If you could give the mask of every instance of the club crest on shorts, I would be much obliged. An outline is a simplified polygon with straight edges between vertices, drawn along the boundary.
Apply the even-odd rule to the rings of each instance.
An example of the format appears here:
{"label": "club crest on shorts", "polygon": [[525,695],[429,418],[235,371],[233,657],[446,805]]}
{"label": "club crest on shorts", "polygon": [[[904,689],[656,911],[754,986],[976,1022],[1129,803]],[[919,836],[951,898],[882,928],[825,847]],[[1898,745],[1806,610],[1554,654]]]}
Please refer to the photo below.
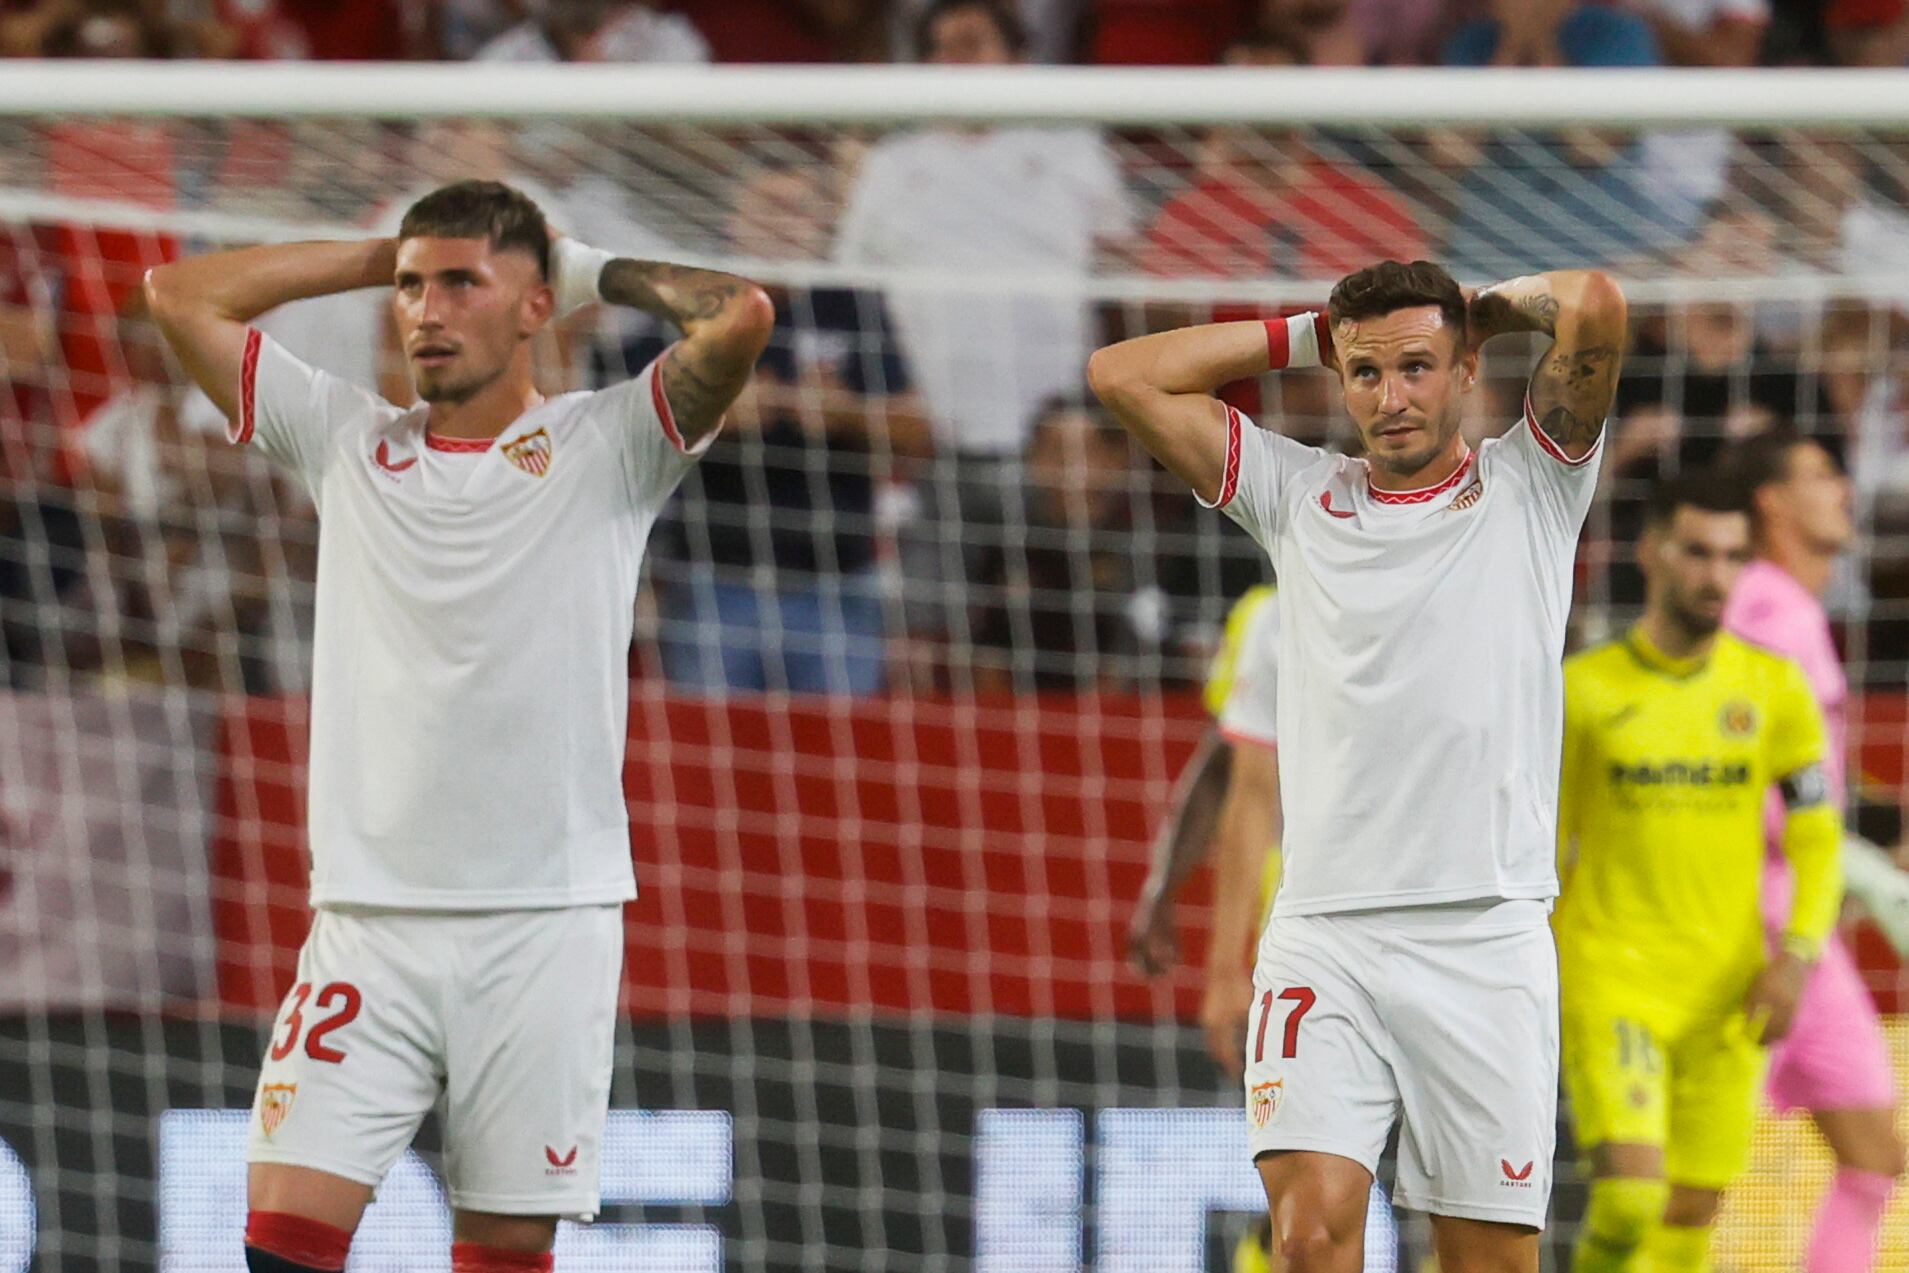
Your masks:
{"label": "club crest on shorts", "polygon": [[273,1083],[262,1086],[260,1103],[260,1120],[263,1132],[269,1140],[288,1115],[296,1095],[297,1083]]}
{"label": "club crest on shorts", "polygon": [[541,427],[505,445],[503,449],[506,459],[521,470],[533,476],[541,477],[548,471],[553,457],[553,445],[547,430]]}
{"label": "club crest on shorts", "polygon": [[1256,1128],[1265,1128],[1276,1115],[1283,1099],[1283,1079],[1254,1084],[1250,1090],[1248,1112],[1249,1119]]}

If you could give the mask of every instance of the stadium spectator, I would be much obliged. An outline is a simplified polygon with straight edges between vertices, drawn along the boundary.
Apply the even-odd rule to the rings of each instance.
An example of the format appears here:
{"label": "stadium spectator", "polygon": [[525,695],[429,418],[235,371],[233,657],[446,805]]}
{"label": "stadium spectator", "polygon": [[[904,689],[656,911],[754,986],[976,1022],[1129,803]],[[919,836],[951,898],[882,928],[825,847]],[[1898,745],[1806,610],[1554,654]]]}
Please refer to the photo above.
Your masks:
{"label": "stadium spectator", "polygon": [[1902,0],[1830,0],[1824,15],[1829,46],[1838,62],[1851,67],[1900,67],[1909,62],[1909,4]]}
{"label": "stadium spectator", "polygon": [[90,565],[94,565],[81,495],[65,482],[54,480],[57,435],[53,429],[10,410],[8,398],[0,398],[0,687],[27,688],[69,665],[69,650],[95,625],[92,617],[73,604]]}
{"label": "stadium spectator", "polygon": [[112,569],[90,569],[73,603],[91,611],[85,637],[69,646],[67,667],[107,677],[265,694],[284,686],[281,674],[296,676],[298,642],[292,632],[274,633],[272,595],[287,581],[268,578],[268,551],[256,532],[274,509],[273,479],[258,457],[226,444],[227,420],[202,394],[183,385],[149,322],[141,317],[122,320],[121,340],[134,382],[92,413],[84,427],[89,505]]}
{"label": "stadium spectator", "polygon": [[1415,260],[1429,255],[1429,238],[1398,194],[1358,167],[1327,158],[1306,132],[1217,128],[1207,132],[1198,149],[1195,181],[1165,204],[1147,232],[1140,260],[1150,274],[1235,277],[1280,274],[1309,279],[1337,278],[1377,259]]}
{"label": "stadium spectator", "polygon": [[[998,3],[1020,32],[1023,60],[1038,64],[1072,63],[1080,60],[1083,29],[1091,30],[1094,12],[1106,0],[990,0]],[[891,59],[900,62],[917,61],[923,20],[942,6],[939,0],[888,0],[887,9]],[[1175,7],[1184,3],[1198,7],[1216,0],[1171,0]]]}
{"label": "stadium spectator", "polygon": [[[936,459],[922,487],[922,511],[905,544],[911,632],[944,632],[965,608],[957,594],[973,563],[963,549],[962,525],[1000,521],[1001,491],[1042,401],[1077,390],[1094,336],[1091,311],[1078,289],[1101,246],[1130,233],[1131,217],[1119,168],[1099,133],[1086,129],[1004,126],[910,130],[876,141],[860,164],[837,237],[837,258],[849,264],[919,272],[886,296],[913,379],[936,430]],[[1024,60],[1025,34],[1015,12],[987,0],[936,0],[918,23],[918,59],[937,65],[1008,65]]]}
{"label": "stadium spectator", "polygon": [[1444,47],[1443,62],[1456,66],[1593,67],[1639,67],[1660,65],[1660,52],[1648,23],[1636,14],[1601,3],[1574,3],[1570,0],[1489,0],[1488,14],[1465,21],[1452,34]]}
{"label": "stadium spectator", "polygon": [[710,47],[696,27],[682,15],[662,12],[650,4],[625,0],[528,0],[526,17],[482,45],[473,56],[478,60],[522,62],[605,62],[702,63],[710,60]]}
{"label": "stadium spectator", "polygon": [[[1613,486],[1609,521],[1617,544],[1630,545],[1642,530],[1642,490],[1658,478],[1700,471],[1712,463],[1727,444],[1784,423],[1820,440],[1839,457],[1843,448],[1837,421],[1818,379],[1803,375],[1792,358],[1763,346],[1747,306],[1721,302],[1697,302],[1638,317],[1633,326],[1634,349],[1628,356],[1613,413],[1616,422],[1604,463],[1606,480]],[[1611,560],[1610,597],[1620,604],[1634,604],[1642,599],[1642,578],[1628,554],[1620,551]]]}
{"label": "stadium spectator", "polygon": [[694,24],[710,44],[712,59],[720,64],[885,62],[889,56],[889,5],[880,0],[682,0],[671,7]]}
{"label": "stadium spectator", "polygon": [[1437,63],[1439,50],[1450,26],[1451,6],[1442,0],[1351,0],[1351,14],[1359,29],[1371,64],[1389,66],[1431,65]]}
{"label": "stadium spectator", "polygon": [[1748,67],[1758,64],[1763,37],[1771,16],[1768,0],[1630,0],[1631,6],[1650,23],[1665,62],[1673,66],[1698,67]]}
{"label": "stadium spectator", "polygon": [[973,585],[973,685],[980,690],[1086,690],[1127,681],[1136,669],[1135,657],[1156,643],[1158,629],[1143,612],[1149,601],[1135,591],[1137,540],[1133,533],[1134,455],[1125,435],[1100,412],[1072,399],[1054,399],[1037,413],[1027,444],[1021,500],[1009,504],[1001,523],[985,528],[986,546]]}
{"label": "stadium spectator", "polygon": [[1490,275],[1661,258],[1681,245],[1701,220],[1701,206],[1686,194],[1655,183],[1635,144],[1591,129],[1574,129],[1558,135],[1501,131],[1475,142],[1451,130],[1439,130],[1447,141],[1458,143],[1444,150],[1440,176],[1459,190],[1444,254],[1461,274]]}
{"label": "stadium spectator", "polygon": [[1100,0],[1091,7],[1084,60],[1099,65],[1207,66],[1219,60],[1223,50],[1251,30],[1256,6],[1248,0]]}
{"label": "stadium spectator", "polygon": [[1258,27],[1261,33],[1295,41],[1305,50],[1303,61],[1307,65],[1351,67],[1365,66],[1372,58],[1366,37],[1367,27],[1348,0],[1261,0]]}
{"label": "stadium spectator", "polygon": [[[778,322],[751,384],[728,414],[726,427],[685,482],[659,545],[663,669],[673,683],[689,689],[867,694],[884,681],[885,624],[876,563],[875,495],[901,459],[927,454],[932,438],[890,336],[879,296],[836,288],[774,290]],[[812,166],[765,167],[741,182],[728,223],[729,250],[752,260],[813,260],[825,246],[831,195]],[[634,372],[662,351],[662,339],[648,335],[625,346],[624,364]]]}

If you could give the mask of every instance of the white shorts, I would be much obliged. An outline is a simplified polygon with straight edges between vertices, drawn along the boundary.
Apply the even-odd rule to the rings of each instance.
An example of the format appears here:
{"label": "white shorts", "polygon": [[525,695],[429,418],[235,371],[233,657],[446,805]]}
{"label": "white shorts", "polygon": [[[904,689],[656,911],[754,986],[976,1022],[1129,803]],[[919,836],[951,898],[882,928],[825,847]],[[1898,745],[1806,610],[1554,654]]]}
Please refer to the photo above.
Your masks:
{"label": "white shorts", "polygon": [[276,1019],[255,1097],[247,1161],[307,1166],[375,1187],[398,1160],[441,1093],[446,1096],[445,1164],[451,1202],[456,1209],[505,1214],[593,1217],[599,1206],[599,1154],[609,1101],[624,938],[620,905],[508,912],[424,913],[325,908],[317,911],[299,959],[296,982]]}
{"label": "white shorts", "polygon": [[1272,919],[1259,946],[1244,1078],[1252,1155],[1289,1150],[1323,1151],[1356,1160],[1375,1173],[1391,1127],[1401,1123],[1395,1199],[1400,1205],[1438,1215],[1542,1227],[1547,1213],[1554,1150],[1559,1052],[1559,997],[1556,953],[1544,901],[1512,901]]}

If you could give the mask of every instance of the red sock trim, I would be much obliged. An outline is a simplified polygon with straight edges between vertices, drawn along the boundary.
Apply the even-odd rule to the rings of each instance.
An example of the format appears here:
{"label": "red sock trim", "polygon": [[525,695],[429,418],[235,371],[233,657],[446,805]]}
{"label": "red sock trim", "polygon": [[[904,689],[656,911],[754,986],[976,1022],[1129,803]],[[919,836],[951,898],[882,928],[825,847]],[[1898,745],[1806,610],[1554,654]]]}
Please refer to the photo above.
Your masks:
{"label": "red sock trim", "polygon": [[344,1269],[352,1238],[350,1232],[307,1217],[281,1212],[251,1211],[248,1215],[244,1244],[296,1264],[337,1273]]}
{"label": "red sock trim", "polygon": [[465,1242],[455,1242],[452,1247],[452,1273],[550,1273],[554,1268],[554,1255],[549,1252],[536,1253],[512,1250]]}

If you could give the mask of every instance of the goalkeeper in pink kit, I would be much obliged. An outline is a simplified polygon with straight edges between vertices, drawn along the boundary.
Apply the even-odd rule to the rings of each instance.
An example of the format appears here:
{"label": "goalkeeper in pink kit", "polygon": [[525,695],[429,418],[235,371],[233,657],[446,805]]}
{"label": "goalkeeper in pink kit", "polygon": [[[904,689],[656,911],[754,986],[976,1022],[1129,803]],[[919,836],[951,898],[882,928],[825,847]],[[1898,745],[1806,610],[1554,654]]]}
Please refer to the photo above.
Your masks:
{"label": "goalkeeper in pink kit", "polygon": [[[1833,934],[1812,973],[1790,1032],[1772,1050],[1768,1092],[1781,1110],[1807,1109],[1837,1158],[1837,1173],[1816,1217],[1805,1266],[1807,1273],[1861,1273],[1874,1267],[1879,1230],[1896,1179],[1904,1170],[1904,1148],[1895,1130],[1895,1088],[1877,1012],[1846,945]],[[1820,596],[1829,583],[1835,559],[1854,535],[1848,480],[1823,446],[1794,433],[1774,432],[1748,440],[1729,459],[1752,502],[1758,558],[1744,569],[1726,608],[1724,623],[1736,634],[1797,661],[1804,669],[1824,711],[1830,734],[1827,769],[1835,802],[1844,801],[1848,689]],[[1769,808],[1763,914],[1774,931],[1788,911],[1792,881],[1779,846],[1784,817],[1781,798],[1773,791]]]}

